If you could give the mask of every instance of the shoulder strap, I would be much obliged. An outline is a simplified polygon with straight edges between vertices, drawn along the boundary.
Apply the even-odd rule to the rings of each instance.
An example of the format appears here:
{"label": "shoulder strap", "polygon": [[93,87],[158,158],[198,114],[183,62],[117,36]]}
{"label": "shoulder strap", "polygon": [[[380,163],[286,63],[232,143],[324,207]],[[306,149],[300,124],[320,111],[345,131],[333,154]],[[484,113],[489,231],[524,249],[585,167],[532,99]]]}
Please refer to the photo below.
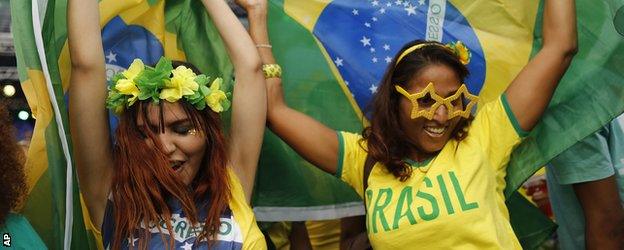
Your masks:
{"label": "shoulder strap", "polygon": [[363,193],[362,191],[364,204],[366,210],[366,199],[365,194],[366,196],[366,190],[368,186],[368,179],[372,171],[373,166],[375,165],[375,161],[374,160],[370,155],[371,154],[367,154],[366,159],[364,164],[363,177]]}

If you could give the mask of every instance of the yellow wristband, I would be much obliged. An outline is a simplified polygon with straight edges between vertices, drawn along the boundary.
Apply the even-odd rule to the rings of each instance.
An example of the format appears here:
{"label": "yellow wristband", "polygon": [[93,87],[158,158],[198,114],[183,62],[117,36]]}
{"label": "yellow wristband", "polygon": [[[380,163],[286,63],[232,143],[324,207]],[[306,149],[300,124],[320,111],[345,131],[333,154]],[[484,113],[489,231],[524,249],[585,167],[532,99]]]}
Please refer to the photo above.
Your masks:
{"label": "yellow wristband", "polygon": [[281,78],[282,74],[282,70],[280,66],[277,64],[263,64],[262,68],[265,78],[265,79],[274,78]]}

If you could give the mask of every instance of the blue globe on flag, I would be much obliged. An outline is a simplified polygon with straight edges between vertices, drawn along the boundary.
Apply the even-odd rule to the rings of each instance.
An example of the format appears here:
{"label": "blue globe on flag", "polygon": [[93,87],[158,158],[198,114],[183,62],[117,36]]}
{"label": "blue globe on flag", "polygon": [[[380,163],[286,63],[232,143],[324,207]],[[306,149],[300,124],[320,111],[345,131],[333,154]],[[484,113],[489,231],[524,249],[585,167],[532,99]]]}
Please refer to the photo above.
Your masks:
{"label": "blue globe on flag", "polygon": [[471,61],[467,66],[471,73],[465,81],[471,93],[478,94],[484,84],[486,64],[482,47],[473,29],[463,15],[449,2],[441,0],[409,0],[383,1],[377,0],[369,1],[333,0],[323,11],[319,17],[313,32],[323,45],[361,109],[365,109],[375,93],[383,75],[395,55],[405,43],[418,39],[436,41],[444,43],[459,41],[463,42],[472,53]]}

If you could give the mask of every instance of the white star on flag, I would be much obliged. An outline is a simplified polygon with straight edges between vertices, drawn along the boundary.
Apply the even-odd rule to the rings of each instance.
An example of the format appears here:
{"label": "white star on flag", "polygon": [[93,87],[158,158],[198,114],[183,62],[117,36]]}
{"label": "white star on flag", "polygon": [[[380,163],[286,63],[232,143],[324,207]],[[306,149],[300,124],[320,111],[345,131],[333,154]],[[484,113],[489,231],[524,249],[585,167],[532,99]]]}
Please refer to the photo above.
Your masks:
{"label": "white star on flag", "polygon": [[398,0],[394,2],[396,3],[394,4],[398,5],[402,5],[403,2],[400,0]]}
{"label": "white star on flag", "polygon": [[344,81],[345,85],[348,86],[349,84],[349,82],[348,81]]}
{"label": "white star on flag", "polygon": [[378,58],[374,57],[373,56],[372,61],[373,63],[377,63],[378,62]]}
{"label": "white star on flag", "polygon": [[370,50],[371,54],[372,53],[376,52],[376,49],[371,47]]}
{"label": "white star on flag", "polygon": [[116,55],[118,54],[113,54],[112,51],[109,51],[109,53],[106,57],[108,61],[108,63],[115,62],[116,62]]}
{"label": "white star on flag", "polygon": [[353,9],[352,12],[353,15],[359,15],[359,11],[357,9]]}
{"label": "white star on flag", "polygon": [[377,92],[377,86],[373,84],[372,84],[370,88],[369,89],[373,94]]}
{"label": "white star on flag", "polygon": [[380,3],[376,0],[372,2],[372,6],[378,6],[379,4]]}
{"label": "white star on flag", "polygon": [[390,3],[389,1],[386,5],[387,7],[391,7],[392,5],[391,1]]}
{"label": "white star on flag", "polygon": [[337,57],[335,61],[334,61],[337,67],[343,66],[343,59],[342,59],[338,57]]}
{"label": "white star on flag", "polygon": [[365,22],[364,25],[369,28],[371,27],[371,24],[367,22]]}
{"label": "white star on flag", "polygon": [[377,22],[378,20],[376,17],[372,17],[372,21]]}
{"label": "white star on flag", "polygon": [[380,11],[381,14],[383,14],[387,11],[386,10],[385,8],[381,8]]}
{"label": "white star on flag", "polygon": [[393,59],[388,56],[386,56],[385,59],[386,63],[390,63],[392,60]]}
{"label": "white star on flag", "polygon": [[360,41],[360,43],[361,41],[364,47],[369,46],[371,46],[370,39],[364,36],[363,37]]}
{"label": "white star on flag", "polygon": [[416,7],[411,5],[410,5],[404,9],[406,10],[404,11],[407,11],[407,15],[409,15],[407,16],[416,15]]}
{"label": "white star on flag", "polygon": [[406,2],[403,2],[403,6],[408,7],[406,6],[410,5],[408,1],[404,1]]}
{"label": "white star on flag", "polygon": [[425,5],[425,0],[420,0],[418,1],[419,5],[423,6],[421,5]]}
{"label": "white star on flag", "polygon": [[390,46],[388,44],[384,44],[383,48],[385,48],[383,49],[387,51],[390,50]]}
{"label": "white star on flag", "polygon": [[186,242],[185,243],[182,247],[182,249],[187,250],[192,250],[192,248],[193,244]]}

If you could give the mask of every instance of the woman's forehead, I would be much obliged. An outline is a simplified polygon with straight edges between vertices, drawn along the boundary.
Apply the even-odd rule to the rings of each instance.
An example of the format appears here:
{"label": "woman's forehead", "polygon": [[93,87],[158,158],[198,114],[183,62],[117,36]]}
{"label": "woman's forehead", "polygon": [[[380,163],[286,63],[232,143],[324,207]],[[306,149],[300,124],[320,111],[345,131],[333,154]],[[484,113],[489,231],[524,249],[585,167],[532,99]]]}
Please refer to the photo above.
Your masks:
{"label": "woman's forehead", "polygon": [[419,92],[426,88],[429,84],[429,83],[433,83],[436,91],[439,95],[443,96],[451,94],[457,91],[462,84],[456,72],[451,69],[450,67],[443,65],[434,64],[426,67],[421,70],[411,78],[407,86],[407,91],[411,93]]}
{"label": "woman's forehead", "polygon": [[[161,118],[161,112],[162,114],[162,120],[165,125],[173,123],[178,121],[185,120],[189,119],[188,115],[183,107],[179,102],[171,103],[167,101],[161,100],[162,105],[152,103],[147,106],[145,115],[150,125],[156,125],[160,124]],[[143,116],[139,115],[137,118],[137,124],[142,126],[143,122]]]}

